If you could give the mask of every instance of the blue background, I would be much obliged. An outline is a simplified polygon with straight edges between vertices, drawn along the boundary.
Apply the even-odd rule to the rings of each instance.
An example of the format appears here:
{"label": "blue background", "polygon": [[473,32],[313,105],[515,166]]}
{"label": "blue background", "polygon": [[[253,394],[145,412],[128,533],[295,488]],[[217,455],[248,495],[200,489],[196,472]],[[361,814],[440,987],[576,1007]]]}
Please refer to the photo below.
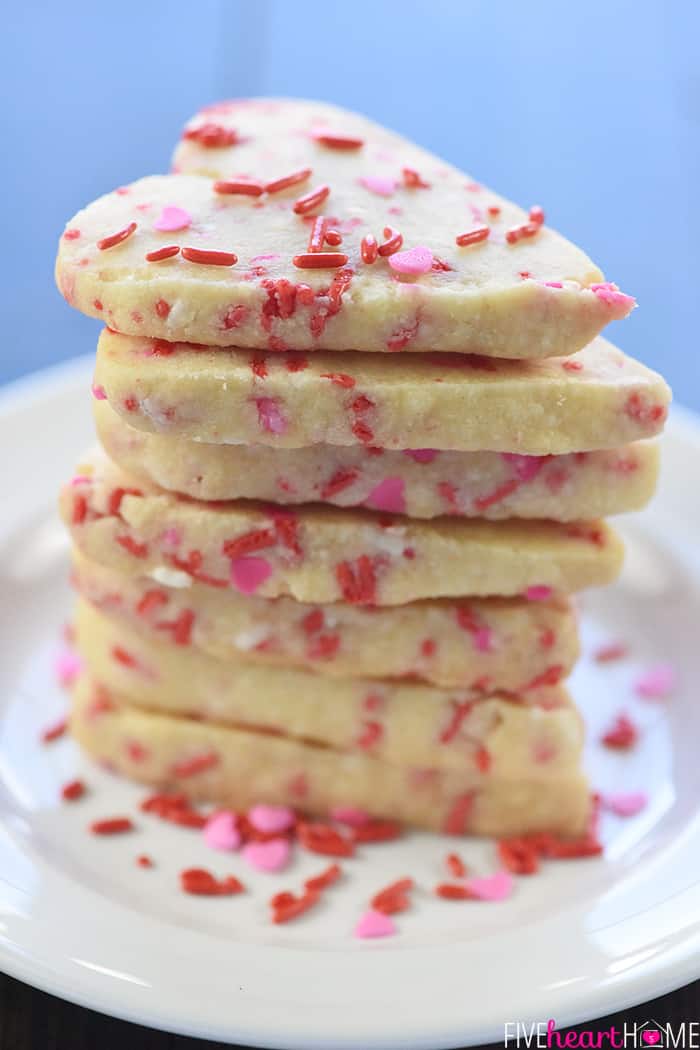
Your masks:
{"label": "blue background", "polygon": [[356,108],[420,141],[510,198],[543,205],[552,224],[582,246],[620,287],[636,295],[641,305],[630,320],[612,326],[608,334],[625,349],[666,374],[679,400],[700,409],[700,367],[695,341],[700,224],[694,202],[700,177],[698,126],[700,120],[699,3],[616,0],[589,3],[444,0],[357,0],[353,2],[270,0],[138,0],[121,0],[113,5],[75,0],[67,4],[43,2],[9,6],[3,13],[1,219],[0,279],[3,330],[0,381],[93,348],[99,328],[67,307],[54,288],[52,272],[56,242],[65,221],[91,198],[141,175],[165,170],[183,122],[205,101],[248,94],[284,94],[322,98]]}

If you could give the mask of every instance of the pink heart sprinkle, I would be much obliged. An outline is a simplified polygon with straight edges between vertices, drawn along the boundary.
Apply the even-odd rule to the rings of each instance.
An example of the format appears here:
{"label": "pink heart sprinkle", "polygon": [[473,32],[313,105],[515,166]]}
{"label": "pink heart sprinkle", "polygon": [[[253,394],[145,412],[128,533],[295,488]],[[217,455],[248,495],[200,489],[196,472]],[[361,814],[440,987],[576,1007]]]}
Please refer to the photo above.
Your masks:
{"label": "pink heart sprinkle", "polygon": [[192,217],[189,212],[180,207],[172,205],[168,205],[163,207],[161,214],[155,221],[152,226],[157,230],[171,232],[188,228],[192,222]]}
{"label": "pink heart sprinkle", "polygon": [[652,1046],[657,1044],[660,1040],[661,1036],[660,1032],[655,1030],[656,1031],[642,1031],[642,1038],[645,1044]]}
{"label": "pink heart sprinkle", "polygon": [[502,901],[511,895],[514,885],[512,876],[506,871],[500,870],[490,876],[465,880],[464,884],[469,891],[480,900],[489,901]]}
{"label": "pink heart sprinkle", "polygon": [[388,477],[378,483],[365,499],[365,505],[370,508],[391,513],[405,514],[406,507],[404,494],[405,482],[399,477]]}
{"label": "pink heart sprinkle", "polygon": [[602,797],[602,801],[605,808],[617,815],[621,817],[631,817],[636,815],[644,809],[648,803],[648,796],[643,792],[636,792],[626,793],[620,792]]}
{"label": "pink heart sprinkle", "polygon": [[259,425],[267,432],[277,434],[283,434],[287,430],[288,422],[275,399],[266,397],[256,399],[255,402],[257,408]]}
{"label": "pink heart sprinkle", "polygon": [[276,838],[261,842],[250,842],[245,845],[242,852],[245,859],[255,870],[269,872],[281,871],[288,864],[291,853],[291,847],[289,841],[285,838]]}
{"label": "pink heart sprinkle", "polygon": [[605,282],[590,285],[589,290],[593,292],[599,300],[609,305],[619,305],[630,309],[636,305],[636,299],[620,291],[617,285],[611,282]]}
{"label": "pink heart sprinkle", "polygon": [[660,664],[650,667],[638,677],[634,685],[636,693],[641,697],[649,699],[664,699],[673,691],[677,684],[677,675],[673,667],[668,664]]}
{"label": "pink heart sprinkle", "polygon": [[398,273],[410,275],[418,275],[427,273],[431,271],[434,257],[432,251],[424,246],[418,246],[407,250],[394,253],[387,258],[391,268]]}
{"label": "pink heart sprinkle", "polygon": [[376,194],[381,196],[388,197],[392,196],[396,189],[398,184],[396,179],[389,177],[368,175],[359,178],[357,181],[367,189]]}
{"label": "pink heart sprinkle", "polygon": [[274,806],[259,804],[252,807],[248,812],[247,816],[253,827],[262,832],[267,833],[282,832],[295,825],[295,814],[291,808],[283,806]]}
{"label": "pink heart sprinkle", "polygon": [[548,599],[552,593],[552,587],[545,585],[532,585],[527,588],[525,592],[525,597],[530,601],[543,601]]}
{"label": "pink heart sprinkle", "polygon": [[425,464],[432,462],[438,455],[438,450],[430,449],[419,449],[415,450],[404,450],[403,454],[411,458],[418,463]]}
{"label": "pink heart sprinkle", "polygon": [[204,839],[211,848],[224,851],[236,850],[241,842],[241,836],[237,826],[237,815],[231,811],[218,811],[208,818],[203,830]]}
{"label": "pink heart sprinkle", "polygon": [[182,541],[182,535],[181,530],[176,527],[172,526],[164,529],[161,535],[161,547],[166,548],[173,549],[178,547]]}
{"label": "pink heart sprinkle", "polygon": [[82,669],[82,661],[79,655],[75,651],[68,649],[64,649],[57,657],[55,661],[54,668],[55,675],[59,683],[63,687],[69,687],[75,680]]}
{"label": "pink heart sprinkle", "polygon": [[365,825],[369,822],[370,818],[369,814],[364,810],[350,806],[338,806],[331,809],[330,814],[331,818],[336,821],[347,825],[351,827],[361,827]]}
{"label": "pink heart sprinkle", "polygon": [[357,923],[354,930],[354,936],[365,939],[382,937],[394,935],[396,932],[396,925],[390,917],[378,911],[370,910],[363,914]]}
{"label": "pink heart sprinkle", "polygon": [[272,566],[266,559],[255,557],[241,557],[231,561],[231,582],[236,589],[245,594],[254,593],[272,574]]}
{"label": "pink heart sprinkle", "polygon": [[513,453],[501,453],[501,458],[512,465],[518,479],[524,482],[528,482],[534,479],[540,471],[548,457],[544,456],[528,455]]}
{"label": "pink heart sprinkle", "polygon": [[481,652],[489,652],[492,648],[492,630],[488,627],[480,627],[475,630],[472,635],[475,648]]}

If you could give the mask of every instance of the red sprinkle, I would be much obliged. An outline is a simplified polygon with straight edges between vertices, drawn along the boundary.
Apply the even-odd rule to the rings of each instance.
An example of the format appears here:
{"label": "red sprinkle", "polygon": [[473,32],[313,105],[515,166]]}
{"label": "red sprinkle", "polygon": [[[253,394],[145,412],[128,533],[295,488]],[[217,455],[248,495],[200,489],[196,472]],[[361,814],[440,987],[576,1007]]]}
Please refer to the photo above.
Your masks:
{"label": "red sprinkle", "polygon": [[79,779],[77,779],[64,784],[61,790],[61,797],[67,801],[73,801],[79,799],[85,794],[86,790],[84,782]]}
{"label": "red sprinkle", "polygon": [[134,825],[130,818],[126,817],[116,817],[94,821],[90,824],[89,829],[93,834],[102,835],[118,834],[130,831],[134,829]]}
{"label": "red sprinkle", "polygon": [[[333,475],[321,490],[320,494],[322,499],[326,500],[336,495],[355,482],[359,476],[359,472],[354,469],[345,469],[339,468]],[[311,617],[314,613],[309,613],[307,619]],[[318,611],[322,622],[322,614],[317,610]]]}
{"label": "red sprinkle", "polygon": [[87,499],[83,494],[74,494],[72,516],[72,525],[82,524],[85,520],[88,512],[88,503]]}
{"label": "red sprinkle", "polygon": [[293,210],[295,214],[303,215],[312,210],[327,199],[330,193],[330,188],[327,184],[323,184],[296,200],[293,206]]}
{"label": "red sprinkle", "polygon": [[158,317],[162,319],[166,319],[170,313],[171,307],[167,301],[163,299],[158,299],[155,304],[155,310]]}
{"label": "red sprinkle", "polygon": [[399,232],[388,226],[383,229],[384,242],[378,248],[378,254],[383,257],[387,257],[399,251],[403,243],[403,236]]}
{"label": "red sprinkle", "polygon": [[350,389],[354,387],[356,382],[352,376],[344,373],[321,373],[319,378],[328,378],[331,382],[344,388]]}
{"label": "red sprinkle", "polygon": [[408,188],[430,188],[431,184],[423,180],[419,174],[415,169],[404,167],[402,173],[404,185]]}
{"label": "red sprinkle", "polygon": [[443,899],[456,900],[461,900],[474,899],[470,890],[465,886],[457,884],[445,883],[440,883],[435,890],[435,894]]}
{"label": "red sprinkle", "polygon": [[402,835],[402,827],[397,821],[370,819],[363,824],[353,828],[351,833],[353,841],[358,844],[365,843],[375,843],[395,840]]}
{"label": "red sprinkle", "polygon": [[329,825],[316,822],[306,822],[300,821],[297,825],[297,835],[300,844],[309,851],[325,855],[336,856],[352,856],[354,852],[354,844],[351,840],[344,837],[335,829]]}
{"label": "red sprinkle", "polygon": [[541,206],[537,205],[531,207],[529,214],[529,221],[539,226],[543,225],[545,221],[545,213]]}
{"label": "red sprinkle", "polygon": [[541,223],[530,222],[509,228],[506,232],[506,241],[510,244],[514,244],[522,239],[531,237],[537,234],[541,227]]}
{"label": "red sprinkle", "polygon": [[375,237],[369,234],[362,239],[361,246],[361,255],[363,260],[366,264],[370,264],[374,263],[378,255],[378,245]]}
{"label": "red sprinkle", "polygon": [[490,227],[484,224],[475,227],[456,237],[456,244],[459,246],[467,246],[482,242],[488,238],[490,233]]}
{"label": "red sprinkle", "polygon": [[320,144],[334,149],[347,150],[352,150],[361,148],[364,144],[364,140],[358,137],[329,132],[313,132],[312,137]]}
{"label": "red sprinkle", "polygon": [[237,131],[212,122],[207,122],[195,128],[185,129],[182,135],[184,139],[196,141],[205,148],[220,148],[234,145],[238,140]]}
{"label": "red sprinkle", "polygon": [[323,216],[317,216],[313,222],[308,245],[308,252],[320,252],[323,250],[327,219]]}
{"label": "red sprinkle", "polygon": [[304,885],[305,889],[309,891],[316,892],[320,891],[334,884],[340,877],[342,873],[341,867],[337,864],[333,863],[317,876],[311,877],[305,880]]}
{"label": "red sprinkle", "polygon": [[50,743],[61,737],[66,733],[68,726],[68,721],[64,718],[42,730],[40,738],[43,743]]}
{"label": "red sprinkle", "polygon": [[336,247],[343,243],[343,238],[339,230],[333,229],[328,229],[325,234],[325,240],[327,244],[333,247]]}
{"label": "red sprinkle", "polygon": [[273,194],[306,181],[312,175],[312,169],[304,168],[266,184],[265,189],[268,194]]}
{"label": "red sprinkle", "polygon": [[113,234],[98,241],[97,248],[102,251],[109,249],[127,240],[134,232],[137,228],[137,222],[131,222],[128,226]]}
{"label": "red sprinkle", "polygon": [[238,894],[244,890],[243,884],[233,876],[228,876],[218,879],[207,870],[202,868],[192,868],[180,871],[180,881],[183,891],[189,894],[213,896]]}
{"label": "red sprinkle", "polygon": [[143,868],[151,868],[155,865],[151,857],[145,854],[140,854],[142,855],[137,856],[136,861],[137,865]]}
{"label": "red sprinkle", "polygon": [[238,259],[236,253],[216,250],[209,250],[192,247],[184,247],[181,249],[183,258],[191,262],[207,265],[224,266],[234,266]]}
{"label": "red sprinkle", "polygon": [[219,756],[214,752],[210,752],[190,759],[182,761],[173,765],[172,770],[173,774],[178,777],[187,777],[195,775],[210,769],[216,766],[220,760]]}
{"label": "red sprinkle", "polygon": [[446,865],[451,875],[457,878],[462,878],[466,876],[467,872],[466,866],[459,855],[455,853],[449,853],[446,857]]}
{"label": "red sprinkle", "polygon": [[501,861],[506,869],[514,874],[521,875],[535,874],[539,870],[540,864],[539,853],[536,842],[526,837],[499,840],[498,845],[498,853]]}
{"label": "red sprinkle", "polygon": [[167,245],[147,253],[145,256],[146,261],[152,262],[156,262],[171,258],[177,255],[180,251],[180,245]]}
{"label": "red sprinkle", "polygon": [[612,725],[601,737],[601,742],[607,747],[618,750],[626,750],[630,749],[637,743],[639,736],[639,731],[627,714],[621,713],[616,718]]}
{"label": "red sprinkle", "polygon": [[325,252],[315,251],[297,255],[293,257],[293,263],[295,267],[302,269],[333,268],[337,268],[345,266],[348,260],[347,254],[333,252]]}
{"label": "red sprinkle", "polygon": [[148,553],[148,547],[146,543],[139,543],[128,535],[121,535],[116,537],[116,542],[135,558],[145,558]]}
{"label": "red sprinkle", "polygon": [[373,604],[376,599],[376,578],[373,563],[368,555],[360,555],[354,564],[348,561],[343,561],[336,566],[335,575],[344,599],[351,604]]}
{"label": "red sprinkle", "polygon": [[623,642],[613,642],[601,646],[593,653],[594,659],[597,663],[608,663],[623,659],[628,655],[628,648]]}
{"label": "red sprinkle", "polygon": [[371,908],[386,915],[393,914],[407,910],[410,906],[409,892],[413,887],[414,881],[411,877],[406,877],[388,885],[372,897],[370,902]]}
{"label": "red sprinkle", "polygon": [[223,195],[244,195],[258,197],[262,195],[265,191],[265,186],[261,183],[253,181],[241,180],[219,180],[214,182],[213,188],[216,193]]}
{"label": "red sprinkle", "polygon": [[224,541],[222,548],[224,556],[233,559],[274,546],[278,540],[275,534],[271,529],[256,529],[231,540]]}
{"label": "red sprinkle", "polygon": [[303,895],[297,898],[293,894],[286,892],[276,894],[271,900],[272,912],[272,921],[276,924],[282,924],[295,918],[307,911],[317,903],[320,898],[320,893],[312,890],[307,890]]}
{"label": "red sprinkle", "polygon": [[180,825],[200,829],[206,825],[206,817],[194,810],[184,794],[155,794],[146,798],[140,805],[141,811],[157,816],[161,819]]}

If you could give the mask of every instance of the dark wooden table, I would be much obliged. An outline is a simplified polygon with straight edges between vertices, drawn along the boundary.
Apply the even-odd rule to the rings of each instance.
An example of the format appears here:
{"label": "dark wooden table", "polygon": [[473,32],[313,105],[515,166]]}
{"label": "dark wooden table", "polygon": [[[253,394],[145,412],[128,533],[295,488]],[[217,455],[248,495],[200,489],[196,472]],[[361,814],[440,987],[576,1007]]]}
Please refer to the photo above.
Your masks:
{"label": "dark wooden table", "polygon": [[[0,974],[0,1050],[222,1050],[223,1044],[164,1033],[110,1018],[92,1011],[74,1006]],[[645,1004],[579,1027],[598,1031],[614,1023],[621,1030],[623,1023],[640,1025],[651,1019],[662,1025],[696,1022],[700,1019],[700,980],[692,984]]]}

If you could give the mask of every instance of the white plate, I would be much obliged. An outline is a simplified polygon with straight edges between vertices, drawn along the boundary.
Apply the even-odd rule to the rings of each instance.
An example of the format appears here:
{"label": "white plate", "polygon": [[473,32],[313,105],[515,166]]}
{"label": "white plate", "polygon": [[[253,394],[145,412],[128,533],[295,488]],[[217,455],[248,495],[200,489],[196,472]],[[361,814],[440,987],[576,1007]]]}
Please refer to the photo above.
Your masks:
{"label": "white plate", "polygon": [[[0,531],[1,636],[0,667],[0,964],[8,973],[68,999],[137,1022],[188,1034],[268,1047],[442,1048],[503,1038],[503,1022],[555,1019],[560,1027],[650,998],[700,976],[700,708],[698,703],[700,559],[695,543],[700,523],[700,426],[690,417],[677,411],[665,441],[663,484],[652,508],[623,526],[630,550],[621,583],[584,599],[584,650],[603,640],[620,637],[632,643],[631,659],[603,668],[584,658],[572,684],[592,730],[588,764],[596,787],[647,791],[652,802],[637,818],[604,822],[605,859],[552,864],[537,878],[519,880],[514,897],[500,904],[442,902],[421,891],[411,911],[398,917],[399,936],[382,941],[358,942],[350,933],[369,895],[398,875],[411,874],[428,889],[444,876],[443,857],[454,841],[415,833],[394,844],[364,848],[362,859],[347,862],[349,876],[316,912],[287,927],[269,925],[266,900],[322,868],[324,860],[304,854],[285,875],[252,875],[236,855],[212,854],[197,834],[139,816],[139,832],[111,840],[88,835],[85,824],[97,816],[134,811],[143,791],[93,768],[67,739],[41,748],[37,731],[63,711],[65,699],[54,685],[51,664],[70,602],[66,584],[67,542],[54,510],[56,488],[90,438],[88,361],[81,360],[16,385],[0,396],[0,446],[5,464]],[[233,898],[190,898],[178,891],[177,871],[197,863],[241,875],[252,892]],[[672,700],[656,703],[636,700],[630,684],[642,665],[662,659],[678,666],[682,681]],[[630,756],[612,755],[594,742],[602,726],[623,706],[646,728],[641,746]],[[459,848],[475,871],[487,872],[494,864],[494,846],[474,841]],[[57,802],[60,785],[79,772],[90,785],[90,795],[72,806]],[[145,850],[158,861],[153,871],[137,868],[134,856]]]}

